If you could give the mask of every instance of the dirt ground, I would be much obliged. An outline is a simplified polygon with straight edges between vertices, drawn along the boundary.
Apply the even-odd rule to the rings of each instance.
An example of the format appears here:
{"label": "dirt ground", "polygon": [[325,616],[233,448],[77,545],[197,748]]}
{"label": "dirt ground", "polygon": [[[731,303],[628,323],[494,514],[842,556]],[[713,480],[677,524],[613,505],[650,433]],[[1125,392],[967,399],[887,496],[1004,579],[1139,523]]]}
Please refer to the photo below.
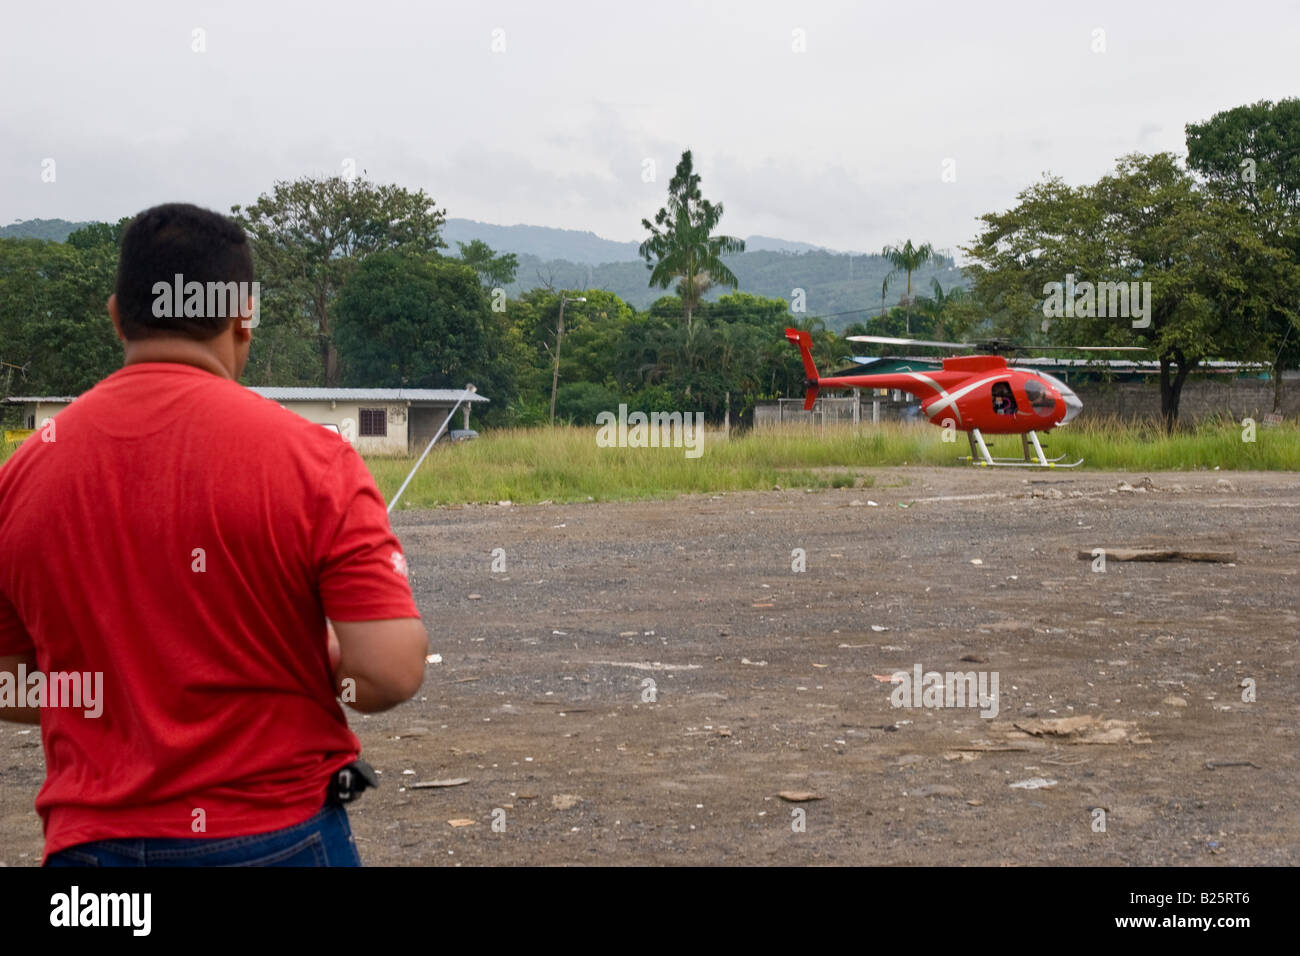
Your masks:
{"label": "dirt ground", "polygon": [[[1296,807],[1300,607],[1300,474],[1156,473],[1150,490],[1116,491],[1143,475],[904,468],[871,470],[874,487],[807,492],[798,489],[641,503],[474,507],[402,513],[395,519],[438,661],[416,700],[384,715],[349,717],[383,783],[350,811],[367,864],[1294,864],[1300,861],[1300,811]],[[38,736],[0,724],[0,862],[27,866],[39,861],[42,834],[31,805],[43,773]],[[981,707],[892,707],[892,673],[925,671],[997,674],[996,717],[981,717]],[[1143,545],[1237,552],[1235,563],[1097,563],[1076,553]],[[462,785],[411,790],[410,783],[457,779]],[[805,551],[806,572],[792,571],[795,548]],[[789,803],[781,791],[820,798]]]}

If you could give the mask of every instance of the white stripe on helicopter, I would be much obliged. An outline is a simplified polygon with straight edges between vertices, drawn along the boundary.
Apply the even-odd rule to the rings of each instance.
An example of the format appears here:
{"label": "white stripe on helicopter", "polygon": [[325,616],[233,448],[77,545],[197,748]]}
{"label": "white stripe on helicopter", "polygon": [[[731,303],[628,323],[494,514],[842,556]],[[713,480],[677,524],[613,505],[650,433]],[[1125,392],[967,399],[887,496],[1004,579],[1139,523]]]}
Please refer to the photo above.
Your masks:
{"label": "white stripe on helicopter", "polygon": [[[908,372],[907,374],[919,381],[930,386],[935,389],[938,396],[948,397],[949,393],[938,383],[929,377],[921,373],[915,372]],[[961,420],[961,411],[954,406],[954,410],[957,415],[959,424]]]}
{"label": "white stripe on helicopter", "polygon": [[932,418],[947,406],[952,405],[960,420],[960,412],[954,403],[967,394],[983,385],[988,383],[1010,378],[1010,372],[1004,372],[978,380],[950,394],[945,392],[942,400],[935,403],[926,410],[927,415]]}

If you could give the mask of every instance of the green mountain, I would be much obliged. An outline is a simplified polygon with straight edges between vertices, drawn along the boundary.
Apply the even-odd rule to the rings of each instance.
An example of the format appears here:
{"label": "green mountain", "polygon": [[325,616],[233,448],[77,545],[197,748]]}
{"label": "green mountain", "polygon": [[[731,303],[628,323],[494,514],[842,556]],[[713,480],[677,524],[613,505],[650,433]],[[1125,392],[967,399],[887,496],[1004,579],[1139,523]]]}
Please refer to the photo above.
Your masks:
{"label": "green mountain", "polygon": [[0,228],[0,238],[31,238],[62,242],[73,232],[91,223],[87,222],[71,222],[60,219],[32,219],[34,220],[19,221]]}
{"label": "green mountain", "polygon": [[[512,296],[544,285],[568,290],[604,289],[642,310],[672,291],[648,287],[649,270],[637,254],[637,243],[606,240],[590,232],[525,225],[502,226],[450,218],[443,230],[450,256],[458,253],[456,243],[480,239],[499,252],[515,252],[519,260],[516,282],[505,290]],[[723,258],[739,279],[740,291],[793,301],[797,289],[803,289],[806,314],[827,316],[826,326],[836,331],[881,311],[881,283],[891,266],[880,256],[838,252],[803,243],[751,235],[745,253]],[[0,238],[34,238],[63,242],[71,232],[90,223],[35,219],[0,227]],[[945,292],[968,283],[949,258],[937,266],[928,266],[912,275],[912,295],[930,295],[932,280],[937,278]],[[885,304],[894,306],[905,292],[905,276],[893,278]],[[711,300],[731,290],[714,288],[705,298]]]}
{"label": "green mountain", "polygon": [[636,241],[621,242],[605,239],[591,232],[529,225],[502,226],[465,219],[450,218],[446,221],[441,233],[448,246],[447,254],[456,255],[458,242],[467,243],[475,239],[481,240],[496,251],[532,256],[542,260],[564,260],[577,263],[590,264],[639,260]]}
{"label": "green mountain", "polygon": [[[756,251],[723,258],[737,276],[740,291],[793,301],[798,288],[803,290],[806,314],[827,316],[826,327],[836,331],[881,312],[881,283],[892,267],[880,256],[854,255],[821,250],[799,253]],[[662,296],[674,291],[648,287],[649,271],[643,261],[609,263],[596,265],[560,260],[544,261],[536,256],[520,255],[516,282],[505,290],[512,296],[537,287],[575,290],[600,289],[612,292],[640,310]],[[931,280],[937,279],[945,292],[969,285],[959,269],[949,259],[937,267],[928,266],[912,275],[912,296],[931,294]],[[906,292],[906,277],[898,274],[892,281],[885,303],[892,308]],[[714,288],[705,298],[712,300],[731,290]]]}
{"label": "green mountain", "polygon": [[[497,251],[533,256],[541,260],[562,260],[573,263],[594,265],[606,263],[641,261],[636,240],[623,242],[605,239],[591,232],[547,227],[524,225],[501,226],[467,219],[452,218],[446,221],[442,233],[452,253],[457,249],[457,243],[479,239]],[[832,251],[812,244],[756,235],[745,238],[747,252],[765,251],[786,252]]]}

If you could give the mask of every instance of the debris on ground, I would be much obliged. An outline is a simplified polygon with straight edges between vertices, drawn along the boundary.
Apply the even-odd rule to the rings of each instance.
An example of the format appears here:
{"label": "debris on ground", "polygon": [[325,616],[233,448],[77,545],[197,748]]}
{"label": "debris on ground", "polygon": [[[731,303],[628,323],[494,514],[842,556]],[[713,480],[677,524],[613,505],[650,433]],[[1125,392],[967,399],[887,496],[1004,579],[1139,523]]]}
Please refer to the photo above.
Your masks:
{"label": "debris on ground", "polygon": [[1113,744],[1127,741],[1135,743],[1150,743],[1150,738],[1139,733],[1136,722],[1113,719],[1104,720],[1095,716],[1086,715],[1074,717],[1018,720],[1013,723],[1015,729],[1031,736],[1057,739],[1068,743],[1091,744]]}
{"label": "debris on ground", "polygon": [[451,778],[447,779],[418,782],[410,784],[408,789],[444,788],[455,787],[469,783],[469,778],[461,778]]}
{"label": "debris on ground", "polygon": [[942,784],[936,784],[932,785],[925,785],[911,789],[908,793],[912,796],[923,797],[949,797],[960,798],[962,795],[960,790],[954,786]]}
{"label": "debris on ground", "polygon": [[[1157,562],[1181,560],[1186,561],[1220,563],[1235,563],[1237,559],[1236,552],[1148,548],[1101,548],[1107,560],[1136,562],[1141,561]],[[1092,560],[1097,556],[1094,549],[1087,551],[1077,551],[1078,559]]]}

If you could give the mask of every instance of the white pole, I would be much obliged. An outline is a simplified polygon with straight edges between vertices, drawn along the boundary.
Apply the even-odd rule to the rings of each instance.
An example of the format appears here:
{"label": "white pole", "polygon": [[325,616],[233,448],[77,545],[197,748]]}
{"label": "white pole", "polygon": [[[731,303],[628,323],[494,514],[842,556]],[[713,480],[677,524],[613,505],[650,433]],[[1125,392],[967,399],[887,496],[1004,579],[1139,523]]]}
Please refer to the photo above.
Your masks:
{"label": "white pole", "polygon": [[429,453],[436,442],[441,436],[451,421],[456,411],[469,395],[476,392],[475,386],[471,384],[466,384],[465,392],[452,408],[396,493],[387,508],[387,513],[391,513],[395,506],[416,472]]}

